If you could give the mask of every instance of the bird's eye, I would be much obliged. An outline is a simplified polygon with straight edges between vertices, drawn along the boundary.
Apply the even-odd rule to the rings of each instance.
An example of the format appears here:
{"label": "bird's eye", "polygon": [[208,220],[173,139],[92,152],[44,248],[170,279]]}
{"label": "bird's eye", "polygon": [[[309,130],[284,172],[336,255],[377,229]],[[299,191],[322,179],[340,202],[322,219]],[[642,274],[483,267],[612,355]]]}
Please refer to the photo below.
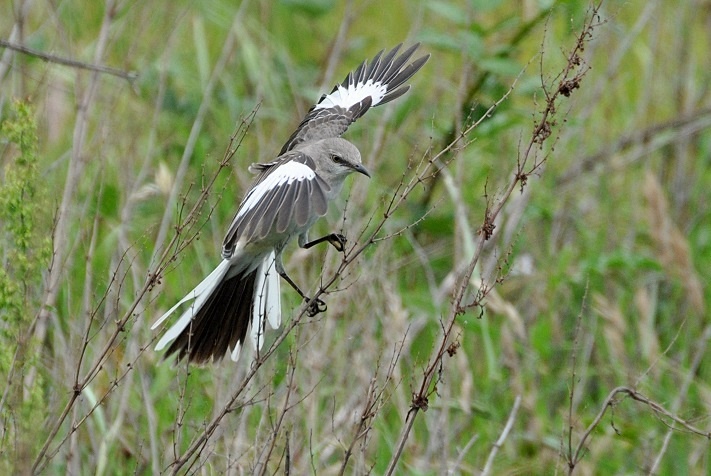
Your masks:
{"label": "bird's eye", "polygon": [[341,163],[343,162],[343,158],[341,156],[337,155],[333,154],[335,155],[331,155],[331,160],[335,163]]}

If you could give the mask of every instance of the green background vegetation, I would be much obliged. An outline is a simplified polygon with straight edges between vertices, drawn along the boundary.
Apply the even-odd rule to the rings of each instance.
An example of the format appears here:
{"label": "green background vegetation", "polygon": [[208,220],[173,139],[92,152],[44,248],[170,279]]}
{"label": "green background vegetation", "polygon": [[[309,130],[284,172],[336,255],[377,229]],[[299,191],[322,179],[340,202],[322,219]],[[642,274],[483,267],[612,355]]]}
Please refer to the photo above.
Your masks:
{"label": "green background vegetation", "polygon": [[[313,234],[345,228],[353,244],[379,221],[397,185],[415,176],[414,165],[433,156],[517,83],[507,99],[443,158],[448,175],[424,180],[386,222],[380,241],[368,248],[327,293],[328,313],[300,322],[249,382],[235,405],[184,471],[206,474],[249,473],[383,474],[388,467],[420,380],[441,337],[456,280],[471,257],[486,207],[511,179],[545,99],[541,83],[554,86],[590,10],[584,1],[337,1],[326,0],[33,2],[18,0],[0,6],[0,39],[52,55],[137,73],[133,81],[42,60],[7,48],[0,49],[0,453],[1,473],[41,470],[46,474],[147,474],[168,471],[243,384],[250,359],[190,369],[160,362],[149,325],[217,264],[222,237],[250,179],[249,163],[271,160],[314,101],[364,59],[398,43],[420,41],[431,58],[402,100],[370,112],[346,133],[359,148],[373,179],[357,178]],[[697,428],[706,429],[711,408],[708,289],[711,260],[711,58],[711,6],[707,1],[607,1],[581,58],[590,69],[570,98],[559,101],[551,138],[536,152],[540,166],[509,199],[482,254],[476,274],[494,286],[481,309],[473,307],[457,318],[454,337],[460,348],[444,358],[426,410],[418,415],[397,467],[398,474],[470,474],[482,471],[510,416],[513,423],[490,467],[494,474],[549,474],[569,471],[568,456],[616,386],[631,387]],[[620,397],[588,437],[575,474],[709,474],[711,466],[709,440],[654,412],[649,405]],[[333,249],[287,250],[285,264],[294,280],[313,291],[341,260]],[[217,178],[194,224],[181,239],[184,247],[155,287],[142,292],[179,224],[216,172]],[[221,170],[220,161],[234,131],[258,104],[258,111],[233,159]],[[298,298],[284,287],[283,303],[288,315],[299,310]]]}

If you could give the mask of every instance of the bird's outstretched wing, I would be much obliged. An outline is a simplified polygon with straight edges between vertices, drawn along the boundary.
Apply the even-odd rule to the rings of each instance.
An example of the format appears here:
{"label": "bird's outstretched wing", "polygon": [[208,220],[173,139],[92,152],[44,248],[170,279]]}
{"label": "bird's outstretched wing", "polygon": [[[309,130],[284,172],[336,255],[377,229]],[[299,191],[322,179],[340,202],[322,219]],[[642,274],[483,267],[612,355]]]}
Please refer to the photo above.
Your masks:
{"label": "bird's outstretched wing", "polygon": [[371,107],[387,103],[403,95],[409,90],[410,86],[403,84],[408,80],[428,61],[430,55],[424,55],[406,66],[410,58],[421,44],[417,43],[398,55],[402,43],[385,54],[383,49],[369,63],[365,61],[355,70],[349,73],[343,82],[336,85],[330,94],[324,94],[317,103],[309,111],[296,130],[282,148],[279,155],[291,150],[300,143],[333,137],[338,137],[344,133],[350,125],[364,114]]}
{"label": "bird's outstretched wing", "polygon": [[293,151],[282,156],[276,161],[264,164],[252,164],[252,170],[260,173],[242,202],[228,230],[223,243],[222,255],[224,259],[230,259],[238,242],[248,243],[264,239],[273,231],[283,233],[291,226],[303,227],[310,218],[326,215],[328,205],[326,194],[331,188],[314,170],[313,159],[301,152]]}

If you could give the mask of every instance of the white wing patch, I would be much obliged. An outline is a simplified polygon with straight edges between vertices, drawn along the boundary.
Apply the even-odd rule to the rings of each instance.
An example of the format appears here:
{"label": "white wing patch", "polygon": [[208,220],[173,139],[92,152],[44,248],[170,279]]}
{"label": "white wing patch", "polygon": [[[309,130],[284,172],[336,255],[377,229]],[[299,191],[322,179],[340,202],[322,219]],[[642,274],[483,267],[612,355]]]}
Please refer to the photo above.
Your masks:
{"label": "white wing patch", "polygon": [[260,203],[261,199],[273,189],[282,185],[291,183],[297,180],[313,180],[316,176],[315,172],[308,166],[302,163],[293,161],[289,161],[277,167],[273,172],[272,172],[260,183],[251,190],[242,203],[236,218],[240,217],[249,210]]}
{"label": "white wing patch", "polygon": [[369,96],[372,98],[372,107],[380,103],[387,91],[387,84],[383,84],[381,81],[375,82],[371,79],[365,82],[361,82],[354,84],[350,81],[348,87],[345,87],[340,84],[337,86],[335,91],[326,96],[316,105],[314,109],[326,109],[338,106],[348,109],[354,105],[359,103]]}

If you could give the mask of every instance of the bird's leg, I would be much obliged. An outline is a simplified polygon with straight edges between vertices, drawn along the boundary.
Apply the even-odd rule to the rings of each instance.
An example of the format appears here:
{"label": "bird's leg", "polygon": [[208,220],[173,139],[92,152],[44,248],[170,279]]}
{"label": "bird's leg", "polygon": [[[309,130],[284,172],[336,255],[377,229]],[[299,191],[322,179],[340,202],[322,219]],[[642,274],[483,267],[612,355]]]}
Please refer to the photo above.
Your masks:
{"label": "bird's leg", "polygon": [[336,250],[340,252],[344,252],[347,241],[346,237],[344,235],[337,233],[332,233],[322,237],[309,242],[302,245],[302,248],[306,249],[310,248],[315,245],[319,244],[323,242],[327,242],[331,244]]}
{"label": "bird's leg", "polygon": [[293,280],[288,276],[279,260],[277,260],[276,269],[278,273],[308,304],[307,313],[308,317],[313,317],[321,312],[325,312],[327,309],[325,302],[317,298],[312,299],[303,293]]}

